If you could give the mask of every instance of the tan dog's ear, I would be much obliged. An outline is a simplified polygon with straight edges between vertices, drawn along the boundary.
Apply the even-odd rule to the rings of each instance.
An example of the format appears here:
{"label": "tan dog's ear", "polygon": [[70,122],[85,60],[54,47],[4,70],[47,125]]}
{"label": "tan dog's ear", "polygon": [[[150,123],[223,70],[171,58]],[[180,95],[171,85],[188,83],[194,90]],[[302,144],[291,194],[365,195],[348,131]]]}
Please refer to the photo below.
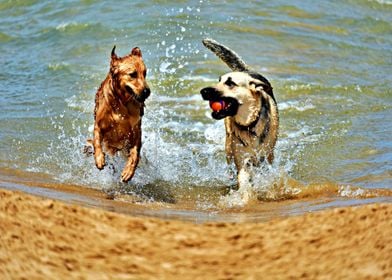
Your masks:
{"label": "tan dog's ear", "polygon": [[264,89],[265,84],[260,81],[256,80],[253,80],[249,82],[249,87],[255,91],[258,92],[263,91]]}
{"label": "tan dog's ear", "polygon": [[136,47],[132,49],[131,54],[132,55],[140,57],[142,57],[142,53],[140,49],[141,48]]}
{"label": "tan dog's ear", "polygon": [[261,92],[259,91],[264,91],[264,84],[260,83],[255,85],[256,91]]}

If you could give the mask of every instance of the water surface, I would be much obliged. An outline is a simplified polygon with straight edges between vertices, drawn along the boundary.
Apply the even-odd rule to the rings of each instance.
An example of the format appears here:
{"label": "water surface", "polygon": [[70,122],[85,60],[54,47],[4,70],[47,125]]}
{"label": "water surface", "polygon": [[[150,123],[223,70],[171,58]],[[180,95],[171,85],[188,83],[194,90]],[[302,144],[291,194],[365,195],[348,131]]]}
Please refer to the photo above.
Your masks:
{"label": "water surface", "polygon": [[[42,174],[59,184],[91,188],[121,196],[127,194],[138,197],[147,205],[165,196],[163,203],[176,204],[176,211],[183,209],[211,212],[244,207],[254,213],[273,202],[301,197],[305,192],[316,202],[320,195],[336,206],[371,195],[390,202],[390,197],[378,189],[392,190],[392,55],[392,5],[390,1],[353,0],[333,1],[252,1],[248,3],[205,1],[116,1],[83,1],[0,1],[0,101],[0,167],[5,174],[22,172],[38,182]],[[274,165],[264,167],[253,190],[257,201],[246,206],[235,193],[227,194],[226,187],[232,185],[225,159],[223,122],[211,119],[208,104],[201,99],[199,89],[217,82],[219,76],[228,71],[227,67],[201,45],[201,39],[211,37],[231,47],[272,83],[280,111],[280,133]],[[110,51],[116,44],[118,55],[125,55],[135,46],[141,47],[148,70],[148,79],[153,95],[147,100],[143,128],[142,160],[134,178],[128,185],[119,183],[121,169],[124,163],[121,159],[111,160],[115,170],[108,168],[101,172],[96,169],[92,158],[85,157],[81,151],[87,138],[92,136],[94,98],[96,90],[108,71]],[[301,212],[301,204],[294,209]]]}

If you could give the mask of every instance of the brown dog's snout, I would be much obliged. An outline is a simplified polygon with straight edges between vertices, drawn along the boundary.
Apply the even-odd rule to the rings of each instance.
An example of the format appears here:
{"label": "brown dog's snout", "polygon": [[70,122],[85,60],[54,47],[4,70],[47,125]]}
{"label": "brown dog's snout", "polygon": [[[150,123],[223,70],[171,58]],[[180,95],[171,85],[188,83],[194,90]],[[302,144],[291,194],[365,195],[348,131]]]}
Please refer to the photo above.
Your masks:
{"label": "brown dog's snout", "polygon": [[139,94],[135,95],[135,97],[137,101],[142,103],[143,102],[149,97],[151,92],[149,87],[148,86],[144,88]]}
{"label": "brown dog's snout", "polygon": [[127,85],[125,86],[127,90],[136,100],[137,101],[142,103],[143,102],[150,96],[151,92],[149,87],[148,86],[144,87],[142,91],[140,93],[136,93],[130,86]]}
{"label": "brown dog's snout", "polygon": [[140,96],[140,98],[144,101],[149,97],[151,92],[149,87],[145,87]]}

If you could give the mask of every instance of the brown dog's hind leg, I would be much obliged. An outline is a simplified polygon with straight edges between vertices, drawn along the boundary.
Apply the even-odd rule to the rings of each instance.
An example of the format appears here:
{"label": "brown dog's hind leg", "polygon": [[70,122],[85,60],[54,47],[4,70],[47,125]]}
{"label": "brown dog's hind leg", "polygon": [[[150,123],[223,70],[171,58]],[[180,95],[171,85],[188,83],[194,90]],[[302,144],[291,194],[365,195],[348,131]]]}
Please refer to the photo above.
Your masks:
{"label": "brown dog's hind leg", "polygon": [[122,172],[121,177],[121,178],[123,182],[127,182],[132,178],[134,174],[139,161],[139,153],[140,149],[138,146],[134,146],[130,149],[127,162]]}

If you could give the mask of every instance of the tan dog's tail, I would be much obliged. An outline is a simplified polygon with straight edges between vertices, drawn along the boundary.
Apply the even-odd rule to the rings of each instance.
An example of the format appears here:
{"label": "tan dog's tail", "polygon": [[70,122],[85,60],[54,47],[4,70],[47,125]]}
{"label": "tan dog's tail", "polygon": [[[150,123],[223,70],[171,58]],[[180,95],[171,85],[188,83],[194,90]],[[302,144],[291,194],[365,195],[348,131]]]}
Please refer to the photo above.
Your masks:
{"label": "tan dog's tail", "polygon": [[234,51],[223,45],[212,39],[205,39],[202,41],[203,45],[209,49],[215,54],[224,62],[225,62],[232,71],[246,72],[251,70],[251,68],[242,60],[240,56],[235,53]]}

